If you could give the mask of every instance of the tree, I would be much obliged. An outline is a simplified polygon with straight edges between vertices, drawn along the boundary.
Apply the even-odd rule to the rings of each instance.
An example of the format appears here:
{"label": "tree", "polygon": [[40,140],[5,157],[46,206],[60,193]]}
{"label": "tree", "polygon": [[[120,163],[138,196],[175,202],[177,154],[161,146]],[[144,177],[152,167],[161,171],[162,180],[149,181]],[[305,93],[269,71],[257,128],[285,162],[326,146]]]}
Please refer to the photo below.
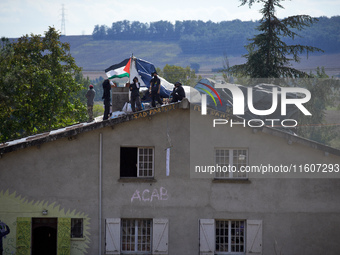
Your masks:
{"label": "tree", "polygon": [[291,16],[281,20],[275,16],[275,7],[283,8],[280,4],[281,0],[240,0],[243,6],[248,3],[250,8],[255,3],[263,3],[263,7],[260,12],[261,12],[263,16],[257,29],[257,30],[261,32],[251,39],[249,44],[245,46],[248,52],[249,53],[243,56],[248,60],[245,64],[237,65],[230,67],[229,72],[238,75],[245,76],[249,76],[253,78],[281,78],[288,77],[295,78],[308,76],[308,74],[299,70],[290,67],[290,61],[299,62],[300,60],[300,55],[305,52],[308,53],[316,51],[323,51],[320,49],[315,47],[300,45],[287,45],[283,40],[284,37],[288,37],[293,39],[299,35],[295,32],[311,25],[318,20],[307,15],[301,15]]}
{"label": "tree", "polygon": [[306,108],[310,110],[312,116],[305,116],[301,113],[298,118],[299,126],[297,130],[297,134],[312,140],[329,145],[333,139],[339,136],[340,132],[338,125],[334,125],[326,122],[326,109],[339,107],[340,80],[336,79],[330,79],[326,74],[324,68],[317,68],[316,74],[310,74],[311,78],[298,80],[298,85],[308,89],[312,96],[308,103],[305,104]]}
{"label": "tree", "polygon": [[82,84],[77,83],[74,78],[76,74],[80,72],[80,68],[75,64],[75,60],[69,53],[70,49],[69,44],[59,42],[60,34],[55,29],[50,27],[44,37],[32,34],[21,37],[15,42],[11,43],[2,39],[3,45],[0,52],[0,121],[1,125],[0,130],[0,141],[3,142],[8,140],[43,132],[62,127],[81,121],[86,120],[86,106],[79,100],[80,91],[84,89]]}
{"label": "tree", "polygon": [[190,69],[189,65],[185,68],[178,66],[170,65],[166,64],[160,74],[163,78],[169,82],[173,83],[180,82],[184,85],[193,86],[196,84],[197,77],[194,70]]}

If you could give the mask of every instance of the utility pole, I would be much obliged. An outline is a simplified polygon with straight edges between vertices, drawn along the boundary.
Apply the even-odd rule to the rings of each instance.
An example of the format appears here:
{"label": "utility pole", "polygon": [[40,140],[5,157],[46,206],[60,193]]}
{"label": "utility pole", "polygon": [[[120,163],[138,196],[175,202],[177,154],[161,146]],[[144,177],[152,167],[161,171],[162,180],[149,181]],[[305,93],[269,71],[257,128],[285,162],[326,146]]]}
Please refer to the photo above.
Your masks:
{"label": "utility pole", "polygon": [[61,35],[65,35],[64,36],[66,35],[65,20],[65,13],[64,4],[62,4],[62,12],[61,27]]}

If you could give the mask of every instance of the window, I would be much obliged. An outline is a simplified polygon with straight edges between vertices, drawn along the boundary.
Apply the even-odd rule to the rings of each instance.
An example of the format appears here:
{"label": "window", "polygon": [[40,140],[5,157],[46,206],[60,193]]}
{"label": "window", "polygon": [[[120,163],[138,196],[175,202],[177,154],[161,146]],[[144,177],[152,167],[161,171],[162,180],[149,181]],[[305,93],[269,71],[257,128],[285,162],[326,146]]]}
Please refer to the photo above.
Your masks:
{"label": "window", "polygon": [[106,220],[106,229],[105,233],[106,247],[105,245],[106,254],[144,254],[163,255],[168,254],[168,219],[161,219],[157,218],[151,219],[130,219],[110,218]]}
{"label": "window", "polygon": [[217,220],[215,224],[215,228],[216,246],[215,251],[218,253],[245,253],[245,221],[223,220]]}
{"label": "window", "polygon": [[83,238],[83,219],[81,218],[72,218],[71,221],[71,238]]}
{"label": "window", "polygon": [[121,147],[120,154],[120,177],[144,177],[149,178],[154,176],[154,149],[151,147]]}
{"label": "window", "polygon": [[240,171],[242,166],[247,166],[248,162],[248,150],[246,149],[235,149],[221,148],[217,148],[219,149],[215,149],[215,164],[219,166],[220,166],[223,171],[216,172],[215,174],[215,178],[236,178],[243,179],[247,178],[247,174],[246,172],[242,172]]}
{"label": "window", "polygon": [[256,253],[254,254],[262,254],[262,220],[240,220],[200,219],[199,222],[200,254],[215,254],[219,255],[226,254],[235,254],[239,255]]}
{"label": "window", "polygon": [[122,219],[121,224],[121,250],[124,254],[124,252],[143,252],[143,254],[151,254],[151,232],[152,220],[148,219]]}

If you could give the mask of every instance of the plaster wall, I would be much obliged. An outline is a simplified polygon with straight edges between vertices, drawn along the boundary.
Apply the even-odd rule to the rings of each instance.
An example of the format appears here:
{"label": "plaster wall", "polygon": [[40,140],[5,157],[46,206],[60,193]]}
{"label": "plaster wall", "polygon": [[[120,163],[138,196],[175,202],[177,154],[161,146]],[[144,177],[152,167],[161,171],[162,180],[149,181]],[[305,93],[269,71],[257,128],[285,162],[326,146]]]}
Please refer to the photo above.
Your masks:
{"label": "plaster wall", "polygon": [[[286,140],[259,132],[255,134],[248,128],[229,128],[222,126],[212,130],[208,126],[212,122],[196,120],[205,131],[204,135],[199,135],[191,119],[189,110],[179,109],[131,121],[81,134],[71,141],[65,138],[60,140],[6,154],[0,161],[1,190],[13,192],[24,197],[29,201],[45,201],[58,204],[62,209],[83,212],[90,218],[89,231],[90,244],[87,250],[87,254],[97,254],[99,239],[98,206],[99,191],[100,133],[103,137],[102,154],[102,254],[105,249],[105,229],[104,220],[108,218],[169,218],[169,254],[199,254],[199,219],[222,219],[263,220],[263,254],[274,254],[275,246],[285,254],[321,254],[325,251],[329,254],[340,254],[339,233],[337,228],[340,224],[340,200],[338,195],[340,191],[339,178],[251,178],[245,182],[215,182],[212,175],[192,178],[190,171],[192,160],[191,155],[195,154],[194,159],[203,164],[214,163],[214,147],[236,147],[247,148],[249,152],[249,164],[259,164],[263,163],[282,164],[313,162],[339,163],[339,158],[331,155],[327,157],[320,151],[298,144],[288,144]],[[120,146],[153,146],[155,154],[154,180],[145,181],[139,180],[126,181],[120,178]],[[170,176],[166,176],[166,149],[169,145],[168,136],[171,140]],[[11,215],[23,215],[20,211],[14,213],[0,207],[0,217],[7,217]]]}

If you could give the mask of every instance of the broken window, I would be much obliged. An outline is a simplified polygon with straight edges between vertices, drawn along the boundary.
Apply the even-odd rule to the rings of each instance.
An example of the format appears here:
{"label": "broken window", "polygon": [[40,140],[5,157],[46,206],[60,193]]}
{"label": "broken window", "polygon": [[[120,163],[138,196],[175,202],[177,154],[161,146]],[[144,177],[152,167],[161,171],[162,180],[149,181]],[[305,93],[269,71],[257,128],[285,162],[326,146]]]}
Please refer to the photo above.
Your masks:
{"label": "broken window", "polygon": [[215,161],[216,165],[220,166],[222,170],[215,173],[215,178],[236,178],[245,179],[247,178],[247,174],[245,171],[241,171],[243,166],[244,167],[248,165],[248,150],[246,149],[238,149],[222,148],[218,148],[220,149],[215,149]]}
{"label": "broken window", "polygon": [[121,147],[120,154],[120,177],[153,177],[154,169],[154,149],[151,147]]}

